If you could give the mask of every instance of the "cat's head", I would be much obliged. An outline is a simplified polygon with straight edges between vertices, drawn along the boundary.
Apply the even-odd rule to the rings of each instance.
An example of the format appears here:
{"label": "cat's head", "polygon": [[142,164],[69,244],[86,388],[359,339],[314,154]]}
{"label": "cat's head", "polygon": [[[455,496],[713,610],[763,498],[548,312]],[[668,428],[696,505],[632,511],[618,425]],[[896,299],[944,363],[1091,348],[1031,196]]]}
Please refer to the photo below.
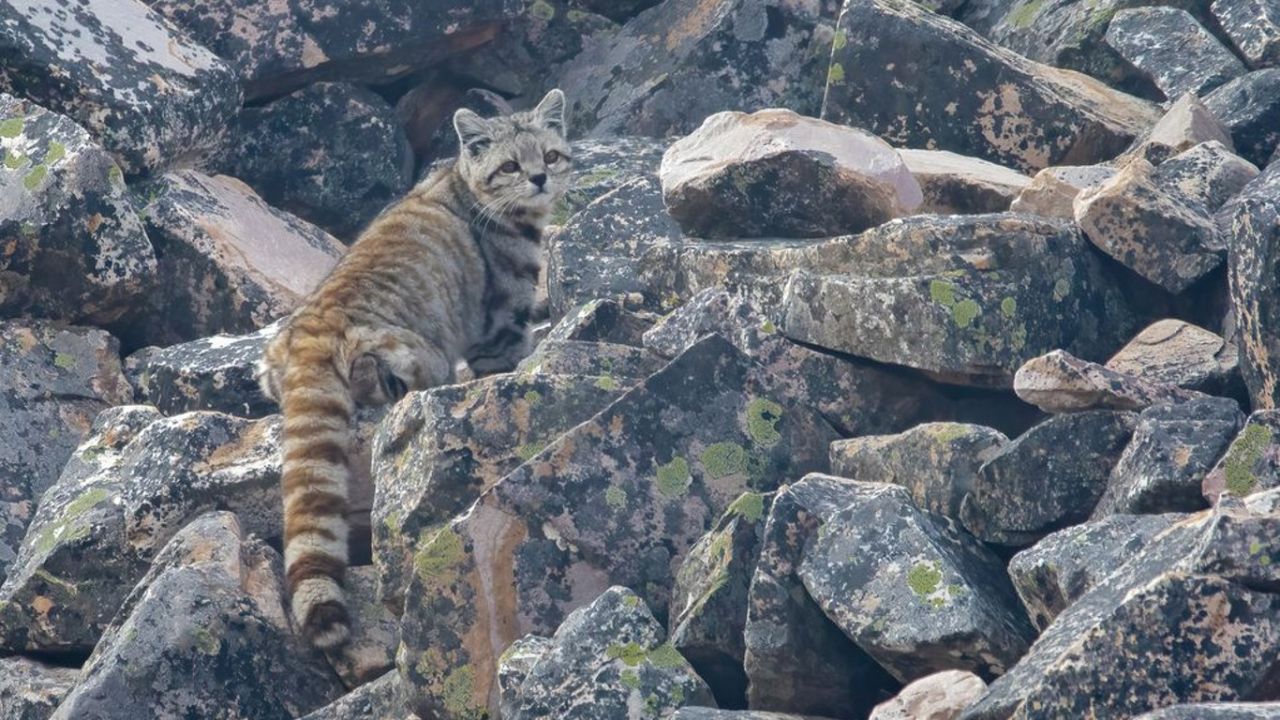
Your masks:
{"label": "cat's head", "polygon": [[565,138],[565,98],[562,91],[554,88],[532,110],[486,119],[465,108],[455,112],[453,123],[461,144],[456,168],[481,206],[481,212],[491,214],[508,214],[515,210],[531,211],[538,214],[546,213],[567,188],[571,171],[570,147]]}

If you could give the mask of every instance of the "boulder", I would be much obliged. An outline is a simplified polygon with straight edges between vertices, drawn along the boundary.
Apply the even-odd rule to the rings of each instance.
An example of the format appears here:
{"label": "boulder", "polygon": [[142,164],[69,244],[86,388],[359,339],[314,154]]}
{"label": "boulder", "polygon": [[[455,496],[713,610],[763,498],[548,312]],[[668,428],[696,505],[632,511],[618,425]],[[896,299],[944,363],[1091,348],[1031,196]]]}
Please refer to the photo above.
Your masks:
{"label": "boulder", "polygon": [[[1138,155],[1155,165],[1159,165],[1170,157],[1189,149],[1203,142],[1217,141],[1231,152],[1234,148],[1229,132],[1204,104],[1195,93],[1188,92],[1179,97],[1144,138],[1125,154]],[[1123,155],[1119,162],[1124,162]]]}
{"label": "boulder", "polygon": [[1280,66],[1280,5],[1273,0],[1214,0],[1210,7],[1211,13],[1241,56],[1254,68]]}
{"label": "boulder", "polygon": [[715,705],[708,688],[676,648],[664,641],[664,631],[639,596],[622,587],[612,587],[586,606],[570,614],[537,658],[522,675],[520,685],[512,691],[510,708],[501,715],[509,720],[531,720],[554,717],[576,717],[603,720],[667,716],[677,707],[688,705]]}
{"label": "boulder", "polygon": [[1001,451],[1009,439],[998,431],[984,426],[946,422],[922,424],[900,434],[856,437],[832,443],[830,453],[832,474],[862,482],[891,483],[905,488],[918,508],[954,520],[959,520],[962,500],[974,487],[976,474],[985,462]]}
{"label": "boulder", "polygon": [[[85,0],[56,13],[40,2],[7,3],[0,13],[0,84],[7,90],[70,117],[85,127],[130,174],[155,171],[184,162],[189,163],[218,150],[223,130],[239,108],[242,94],[234,72],[206,49],[193,42],[138,0]],[[20,133],[22,125],[6,112],[7,122]]]}
{"label": "boulder", "polygon": [[553,212],[550,221],[554,225],[563,225],[576,213],[603,195],[626,183],[641,177],[656,178],[663,155],[669,143],[667,140],[641,137],[612,137],[597,139],[586,138],[573,141],[571,145],[575,167],[586,171],[573,174],[568,188]]}
{"label": "boulder", "polygon": [[54,711],[75,683],[80,673],[77,669],[47,665],[35,660],[16,656],[0,659],[0,716],[10,720],[46,720]]}
{"label": "boulder", "polygon": [[670,720],[820,720],[820,719],[797,715],[764,711],[746,710],[725,710],[703,707],[686,706],[677,710],[674,714],[670,716]]}
{"label": "boulder", "polygon": [[1188,402],[1205,396],[1173,385],[1157,383],[1121,373],[1099,364],[1083,361],[1063,351],[1057,350],[1030,360],[1017,370],[1014,380],[1014,390],[1018,397],[1048,413],[1060,413],[1094,409],[1135,410],[1139,411],[1158,403]]}
{"label": "boulder", "polygon": [[403,705],[397,696],[399,681],[398,673],[393,670],[375,680],[359,687],[330,704],[304,716],[300,720],[408,720]]}
{"label": "boulder", "polygon": [[1101,410],[1054,416],[1015,439],[982,466],[975,480],[974,489],[962,502],[961,519],[965,528],[983,541],[1006,546],[1025,546],[1049,533],[1085,519],[1104,492],[1111,472],[1132,434],[1137,418],[1135,413]]}
{"label": "boulder", "polygon": [[987,41],[965,26],[905,0],[860,0],[846,4],[838,24],[822,113],[824,119],[864,128],[899,146],[945,150],[975,156],[1028,174],[1058,164],[1088,164],[1110,159],[1158,120],[1158,114],[1148,102],[1120,93],[1086,76],[1036,63]]}
{"label": "boulder", "polygon": [[842,631],[900,682],[907,683],[943,670],[965,670],[988,678],[997,677],[1010,669],[1035,638],[998,556],[952,522],[916,508],[902,487],[878,483],[860,483],[847,507],[826,519],[817,535],[803,553],[797,572],[811,598]]}
{"label": "boulder", "polygon": [[1114,168],[1103,165],[1059,166],[1046,168],[1036,173],[1031,182],[1012,202],[1009,209],[1014,212],[1069,219],[1074,219],[1074,199],[1083,190],[1096,186],[1112,177],[1116,172]]}
{"label": "boulder", "polygon": [[125,600],[121,610],[86,663],[82,675],[50,720],[202,717],[209,718],[294,718],[336,698],[342,687],[320,657],[292,632],[282,602],[280,556],[257,539],[248,537],[231,512],[203,515],[177,534],[156,557],[153,565]]}
{"label": "boulder", "polygon": [[1107,43],[1153,82],[1170,101],[1188,93],[1200,96],[1245,73],[1245,66],[1187,11],[1176,7],[1139,7],[1119,10],[1108,24],[1105,36]]}
{"label": "boulder", "polygon": [[1228,146],[1215,140],[1200,143],[1162,162],[1151,174],[1152,182],[1165,191],[1187,200],[1196,208],[1210,214],[1216,213],[1231,199],[1236,196],[1253,180],[1260,174],[1257,167],[1231,152]]}
{"label": "boulder", "polygon": [[74,322],[104,323],[117,319],[153,280],[157,270],[155,253],[124,184],[123,173],[112,157],[91,139],[87,132],[68,118],[21,99],[0,92],[0,145],[5,159],[0,171],[0,193],[4,196],[0,232],[0,241],[6,249],[0,257],[0,313],[6,316],[23,314]]}
{"label": "boulder", "polygon": [[328,231],[348,243],[388,204],[400,198],[412,183],[414,160],[407,138],[397,122],[392,107],[374,92],[354,84],[325,82],[312,85],[264,105],[246,108],[239,114],[233,140],[234,148],[221,164],[225,172],[247,183],[270,205],[293,214]]}
{"label": "boulder", "polygon": [[126,341],[137,345],[170,345],[220,333],[245,333],[255,331],[291,311],[327,274],[344,250],[332,236],[299,219],[269,206],[247,186],[231,177],[206,175],[190,170],[171,172],[136,190],[140,198],[147,198],[143,209],[147,230],[161,257],[157,286],[148,293],[146,303],[133,309],[122,332]]}
{"label": "boulder", "polygon": [[1248,73],[1229,82],[1207,95],[1203,100],[1206,106],[1230,132],[1236,151],[1244,158],[1259,167],[1264,167],[1280,142],[1280,68],[1268,68]]}
{"label": "boulder", "polygon": [[1218,221],[1230,238],[1228,273],[1231,302],[1239,328],[1240,370],[1255,409],[1275,407],[1280,400],[1280,335],[1276,331],[1280,318],[1280,273],[1277,267],[1280,259],[1280,165],[1272,165],[1222,210]]}
{"label": "boulder", "polygon": [[657,316],[651,313],[636,312],[627,309],[619,302],[612,300],[592,300],[570,310],[548,330],[545,341],[565,341],[600,342],[639,347],[643,345],[643,336],[655,323]]}
{"label": "boulder", "polygon": [[660,370],[665,363],[665,359],[646,349],[605,342],[571,341],[552,339],[543,339],[532,352],[518,363],[513,372],[540,375],[570,375],[593,377],[596,384],[607,386],[628,387]]}
{"label": "boulder", "polygon": [[1031,621],[1040,632],[1046,629],[1060,613],[1137,554],[1155,537],[1184,517],[1176,514],[1150,515],[1113,514],[1104,518],[1065,528],[1050,534],[1032,546],[1014,555],[1008,566],[1008,573]]}
{"label": "boulder", "polygon": [[250,418],[262,417],[275,412],[276,404],[262,394],[256,376],[257,365],[267,344],[279,330],[279,323],[274,323],[258,331],[245,335],[217,335],[166,347],[146,347],[128,356],[124,362],[125,371],[136,392],[138,400],[155,406],[167,415],[197,410],[212,410]]}
{"label": "boulder", "polygon": [[659,138],[692,132],[707,116],[723,110],[752,111],[781,106],[806,115],[816,115],[822,98],[821,76],[832,35],[818,3],[797,4],[778,0],[676,0],[645,11],[615,33],[591,38],[582,52],[561,69],[559,83],[571,103],[569,114],[585,136],[639,135]]}
{"label": "boulder", "polygon": [[399,619],[379,601],[377,589],[378,576],[372,566],[348,567],[344,577],[344,588],[352,620],[350,640],[339,648],[325,652],[330,664],[347,687],[354,689],[374,681],[394,670],[395,653],[399,642]]}
{"label": "boulder", "polygon": [[1239,380],[1239,353],[1237,347],[1211,331],[1178,319],[1164,319],[1156,322],[1144,329],[1105,363],[1108,369],[1155,383],[1167,384],[1208,393],[1227,394],[1228,389]]}
{"label": "boulder", "polygon": [[941,150],[902,149],[897,152],[922,189],[923,201],[917,210],[921,213],[948,214],[973,214],[1003,212],[1010,209],[1011,202],[1032,182],[1026,175],[994,163]]}
{"label": "boulder", "polygon": [[552,645],[551,638],[535,635],[528,635],[513,642],[503,653],[499,660],[497,675],[497,683],[499,688],[501,717],[509,717],[520,710],[522,686],[533,666],[545,655]]}
{"label": "boulder", "polygon": [[1180,403],[1162,403],[1149,407],[1140,414],[1132,439],[1114,468],[1107,488],[1094,510],[1093,517],[1097,518],[1116,513],[1194,512],[1205,507],[1201,484],[1204,477],[1214,466],[1236,434],[1244,420],[1236,401],[1224,398],[1207,397]]}
{"label": "boulder", "polygon": [[893,699],[879,705],[872,711],[869,720],[956,720],[964,709],[982,695],[988,685],[980,678],[972,673],[958,670],[948,670],[922,678],[908,685]]}
{"label": "boulder", "polygon": [[1134,720],[1275,720],[1280,717],[1280,703],[1251,703],[1201,703],[1172,706],[1140,715]]}
{"label": "boulder", "polygon": [[672,144],[664,154],[659,173],[667,210],[688,234],[701,237],[820,237],[859,232],[905,214],[921,205],[921,188],[899,155],[885,142],[866,132],[802,116],[788,110],[771,109],[754,113],[724,112],[709,116],[696,131]]}
{"label": "boulder", "polygon": [[1280,440],[1276,436],[1280,426],[1280,410],[1263,410],[1252,413],[1211,472],[1204,476],[1203,487],[1204,498],[1215,504],[1225,491],[1240,499],[1257,492],[1280,486]]}

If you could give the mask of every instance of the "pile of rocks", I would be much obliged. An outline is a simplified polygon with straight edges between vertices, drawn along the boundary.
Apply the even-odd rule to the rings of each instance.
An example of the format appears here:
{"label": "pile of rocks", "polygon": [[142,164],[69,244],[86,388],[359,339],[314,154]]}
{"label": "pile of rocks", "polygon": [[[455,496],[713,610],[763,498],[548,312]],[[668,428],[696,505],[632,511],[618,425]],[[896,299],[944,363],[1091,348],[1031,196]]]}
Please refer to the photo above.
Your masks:
{"label": "pile of rocks", "polygon": [[[1280,5],[1274,0],[1226,0],[1152,8],[1119,3],[724,0],[297,0],[86,0],[57,10],[16,2],[0,13],[0,380],[0,718],[442,719],[519,718],[837,719],[1280,718],[1280,279]],[[296,636],[282,602],[279,417],[252,380],[263,346],[369,219],[457,146],[447,120],[456,107],[508,112],[558,85],[569,95],[576,175],[549,231],[546,288],[554,320],[516,371],[423,391],[362,415],[352,485],[352,643],[323,655]]]}

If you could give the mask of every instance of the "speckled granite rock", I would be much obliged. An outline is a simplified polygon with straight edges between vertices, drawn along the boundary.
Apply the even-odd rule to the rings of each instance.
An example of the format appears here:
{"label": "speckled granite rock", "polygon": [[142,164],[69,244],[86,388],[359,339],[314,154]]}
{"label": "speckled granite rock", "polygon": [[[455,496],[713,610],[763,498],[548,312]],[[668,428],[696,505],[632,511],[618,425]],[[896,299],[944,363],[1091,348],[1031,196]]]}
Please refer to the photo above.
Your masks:
{"label": "speckled granite rock", "polygon": [[[1190,202],[1197,208],[1210,214],[1217,212],[1231,199],[1239,194],[1260,173],[1257,167],[1233,153],[1227,145],[1215,140],[1200,143],[1162,162],[1152,173],[1152,181],[1164,190]],[[1229,244],[1229,239],[1219,238],[1218,243]]]}
{"label": "speckled granite rock", "polygon": [[8,3],[0,13],[0,81],[6,90],[38,102],[79,122],[131,173],[154,171],[184,161],[189,162],[216,150],[226,124],[239,108],[242,94],[233,71],[210,52],[189,39],[138,0],[84,0],[55,13],[41,2]]}
{"label": "speckled granite rock", "polygon": [[374,681],[364,684],[330,704],[304,716],[300,720],[412,720],[397,696],[399,681],[398,673],[392,670]]}
{"label": "speckled granite rock", "polygon": [[1264,167],[1280,142],[1280,68],[1267,68],[1246,74],[1218,88],[1204,98],[1205,105],[1230,131],[1236,151],[1247,160],[1259,167]]}
{"label": "speckled granite rock", "polygon": [[1119,10],[1108,24],[1105,37],[1108,44],[1149,78],[1171,101],[1187,93],[1202,95],[1246,72],[1244,65],[1188,12],[1177,7],[1140,7]]}
{"label": "speckled granite rock", "polygon": [[389,203],[400,198],[412,183],[414,159],[406,136],[396,121],[391,105],[370,90],[348,83],[318,83],[262,106],[247,108],[239,114],[232,142],[234,146],[220,165],[229,174],[249,184],[267,203],[319,226],[348,243]]}
{"label": "speckled granite rock", "polygon": [[1019,193],[1010,206],[1010,211],[1059,218],[1074,219],[1073,203],[1076,196],[1085,189],[1098,185],[1115,174],[1115,169],[1105,165],[1087,165],[1083,166],[1058,166],[1046,168],[1036,173],[1029,185]]}
{"label": "speckled granite rock", "polygon": [[1233,237],[1229,251],[1228,275],[1231,300],[1239,327],[1240,369],[1255,409],[1276,407],[1280,400],[1280,337],[1275,330],[1280,319],[1280,275],[1277,271],[1280,258],[1280,167],[1273,164],[1223,209],[1219,224]]}
{"label": "speckled granite rock", "polygon": [[1014,390],[1020,399],[1049,413],[1060,413],[1094,409],[1141,410],[1157,403],[1187,402],[1206,397],[1201,394],[1172,385],[1156,383],[1116,371],[1102,365],[1081,360],[1064,351],[1056,350],[1048,354],[1030,360],[1017,370],[1014,380]]}
{"label": "speckled granite rock", "polygon": [[898,153],[920,185],[924,199],[917,211],[921,213],[950,214],[972,214],[1002,212],[1010,209],[1010,203],[1030,184],[1031,179],[1021,173],[991,162],[946,151],[913,149],[899,149]]}
{"label": "speckled granite rock", "polygon": [[550,221],[554,225],[562,225],[574,214],[601,196],[632,180],[643,177],[656,178],[663,154],[669,144],[669,140],[640,137],[613,137],[600,139],[579,139],[571,143],[575,173],[565,194],[558,202]]}
{"label": "speckled granite rock", "polygon": [[1156,322],[1144,329],[1105,363],[1108,369],[1154,382],[1168,384],[1212,394],[1224,394],[1239,378],[1239,352],[1236,346],[1209,330],[1175,319],[1164,319]]}
{"label": "speckled granite rock", "polygon": [[[1154,165],[1159,165],[1170,157],[1189,149],[1203,142],[1217,141],[1229,150],[1234,150],[1230,134],[1220,121],[1205,106],[1196,94],[1188,92],[1177,98],[1148,134],[1127,151],[1125,155],[1139,155]],[[1117,163],[1123,163],[1126,158],[1121,156]]]}
{"label": "speckled granite rock", "polygon": [[1234,46],[1252,67],[1268,67],[1280,65],[1280,5],[1273,0],[1214,0],[1210,7],[1212,14]]}
{"label": "speckled granite rock", "polygon": [[1280,429],[1280,410],[1261,410],[1251,414],[1213,470],[1203,478],[1203,495],[1212,503],[1216,503],[1223,492],[1229,492],[1239,499],[1260,491],[1280,486],[1280,438],[1276,437]]}
{"label": "speckled granite rock", "polygon": [[256,365],[267,343],[278,332],[278,323],[274,323],[259,331],[245,335],[218,335],[166,347],[146,347],[128,356],[125,361],[125,371],[140,401],[154,405],[166,414],[177,414],[194,410],[214,410],[244,417],[260,417],[276,412],[275,404],[262,395],[255,376]]}
{"label": "speckled granite rock", "polygon": [[1106,491],[1094,509],[1093,517],[1097,518],[1116,513],[1190,512],[1205,508],[1201,482],[1224,452],[1244,420],[1236,401],[1224,398],[1208,397],[1181,403],[1160,403],[1144,410],[1139,417],[1132,439],[1114,468]]}
{"label": "speckled granite rock", "polygon": [[287,313],[322,280],[344,250],[333,237],[306,222],[269,206],[242,182],[226,176],[211,176],[183,169],[136,188],[148,232],[162,258],[159,264],[159,283],[148,294],[146,303],[131,310],[123,337],[135,345],[170,345],[220,333],[253,332]]}
{"label": "speckled granite rock", "polygon": [[[835,436],[815,413],[804,407],[783,408],[769,375],[722,339],[710,336],[595,416],[566,433],[493,486],[468,512],[420,543],[408,589],[397,664],[421,716],[447,709],[455,717],[498,705],[493,680],[497,656],[517,637],[528,633],[547,634],[569,613],[615,583],[634,587],[661,619],[667,616],[671,580],[686,552],[744,490],[769,491],[788,478],[826,465],[826,446]],[[454,689],[468,676],[466,694]]]}
{"label": "speckled granite rock", "polygon": [[1171,706],[1137,716],[1134,720],[1275,720],[1280,717],[1280,703],[1233,703],[1205,703]]}
{"label": "speckled granite rock", "polygon": [[0,93],[0,147],[5,161],[0,169],[0,192],[5,210],[0,221],[0,242],[6,249],[0,257],[0,313],[9,316],[20,313],[69,321],[107,322],[118,318],[155,277],[157,259],[125,187],[121,168],[84,130],[69,119],[24,100]]}
{"label": "speckled granite rock", "polygon": [[1156,536],[1184,517],[1176,514],[1150,515],[1113,514],[1101,519],[1062,529],[1043,538],[1033,546],[1016,554],[1009,563],[1008,572],[1031,621],[1042,632],[1065,609],[1132,558]]}
{"label": "speckled granite rock", "polygon": [[995,678],[1010,669],[1035,637],[998,557],[952,522],[915,508],[904,488],[880,483],[863,483],[847,507],[826,520],[806,551],[797,571],[812,599],[854,642],[901,682],[910,682],[943,670],[960,669]]}
{"label": "speckled granite rock", "polygon": [[85,665],[79,681],[53,715],[52,720],[204,717],[209,718],[254,718],[287,720],[336,699],[342,687],[320,657],[292,632],[282,604],[280,556],[259,541],[246,536],[232,513],[211,513],[195,520],[175,536],[155,558],[154,564],[124,601],[120,612]]}
{"label": "speckled granite rock", "polygon": [[961,519],[966,529],[982,540],[1000,545],[1025,546],[1053,531],[1086,519],[1105,489],[1108,478],[1132,434],[1137,418],[1135,413],[1098,410],[1054,416],[1015,439],[980,469],[972,491],[962,502]]}
{"label": "speckled granite rock", "polygon": [[570,614],[522,677],[518,688],[512,691],[510,704],[502,716],[510,720],[534,720],[553,717],[572,717],[587,720],[639,720],[646,717],[663,717],[682,705],[715,705],[707,686],[674,646],[663,642],[665,633],[638,595],[618,586],[608,589],[588,605]]}
{"label": "speckled granite rock", "polygon": [[978,699],[988,686],[980,677],[968,672],[956,670],[948,670],[919,679],[906,686],[895,698],[879,705],[872,711],[869,720],[956,720],[967,706]]}
{"label": "speckled granite rock", "polygon": [[9,720],[47,720],[74,684],[80,674],[78,669],[46,665],[34,660],[15,656],[0,660],[0,715]]}
{"label": "speckled granite rock", "polygon": [[822,66],[832,39],[817,3],[791,3],[774,0],[675,0],[649,10],[628,22],[618,33],[592,39],[578,56],[566,64],[558,80],[571,104],[569,115],[584,134],[594,137],[629,134],[658,137],[691,132],[707,116],[722,110],[753,111],[770,107],[786,107],[803,114],[816,115],[822,95]]}
{"label": "speckled granite rock", "polygon": [[1148,102],[1120,93],[1090,78],[1033,62],[985,40],[966,27],[906,0],[863,0],[846,4],[838,24],[822,118],[870,130],[897,146],[938,149],[974,156],[1030,174],[1058,164],[1089,164],[1111,158],[1157,121],[1159,115]]}
{"label": "speckled granite rock", "polygon": [[782,109],[765,109],[754,113],[724,112],[710,116],[693,132],[668,147],[659,170],[666,209],[689,235],[701,237],[820,237],[859,232],[915,210],[922,202],[921,188],[897,152],[885,142],[865,131],[844,127]]}
{"label": "speckled granite rock", "polygon": [[973,488],[976,475],[982,465],[1001,450],[1009,439],[1001,433],[988,427],[959,423],[924,423],[900,434],[856,437],[832,443],[830,453],[832,474],[864,482],[892,483],[904,487],[918,508],[958,521],[962,500]]}

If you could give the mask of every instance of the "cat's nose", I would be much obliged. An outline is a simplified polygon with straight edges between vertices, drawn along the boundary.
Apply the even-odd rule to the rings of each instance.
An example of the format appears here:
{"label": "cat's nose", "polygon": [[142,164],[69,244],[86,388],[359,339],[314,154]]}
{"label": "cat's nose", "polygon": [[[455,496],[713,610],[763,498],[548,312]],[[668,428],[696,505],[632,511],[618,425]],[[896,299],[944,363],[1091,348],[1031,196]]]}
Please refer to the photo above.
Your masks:
{"label": "cat's nose", "polygon": [[545,184],[548,176],[544,173],[540,173],[535,175],[530,176],[530,181],[534,183],[539,189],[543,188]]}

